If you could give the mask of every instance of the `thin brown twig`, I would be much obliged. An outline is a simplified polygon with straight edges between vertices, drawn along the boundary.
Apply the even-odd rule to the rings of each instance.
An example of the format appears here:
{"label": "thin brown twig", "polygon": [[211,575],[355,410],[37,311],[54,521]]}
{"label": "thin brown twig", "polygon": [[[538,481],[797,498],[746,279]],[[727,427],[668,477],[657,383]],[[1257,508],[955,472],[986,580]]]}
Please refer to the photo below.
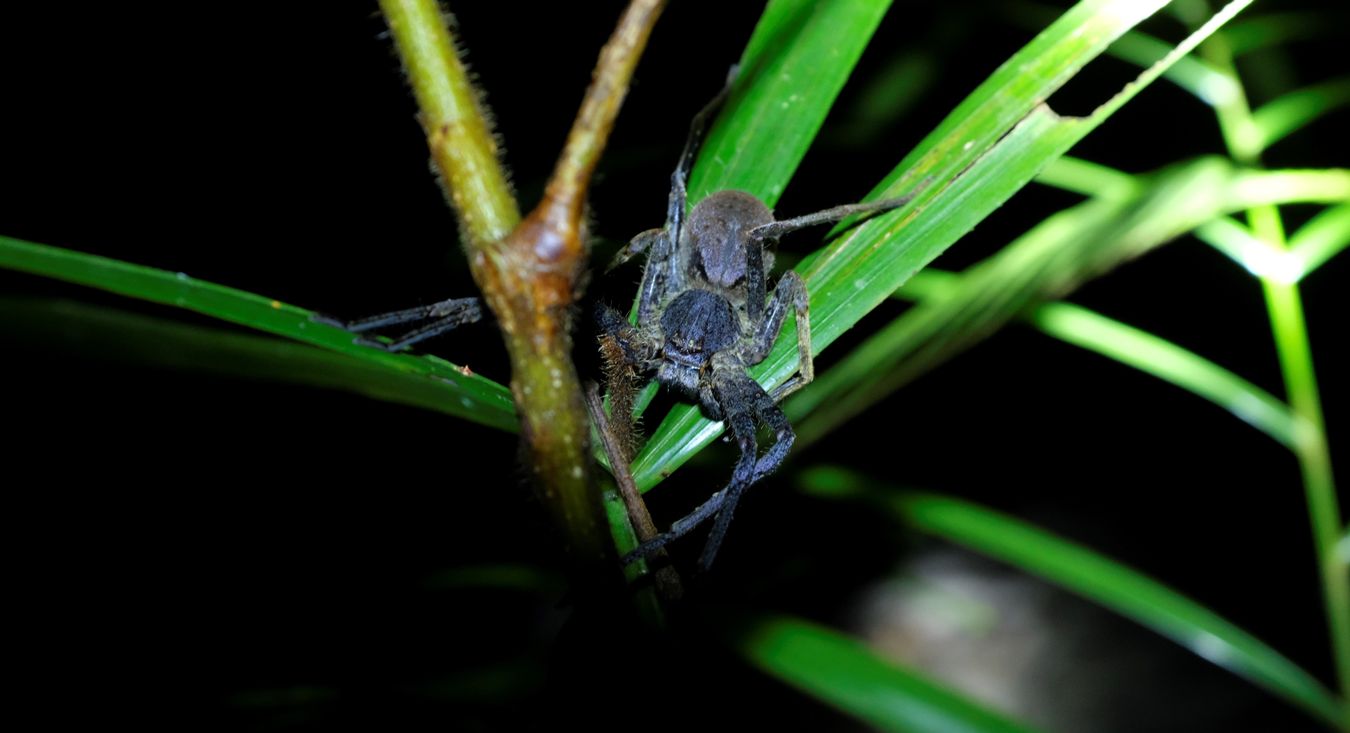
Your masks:
{"label": "thin brown twig", "polygon": [[[659,532],[653,521],[629,469],[631,458],[619,435],[612,429],[604,408],[598,385],[588,381],[585,387],[587,407],[596,426],[602,447],[610,464],[612,474],[639,542],[644,543],[656,538]],[[669,565],[667,552],[663,548],[655,551],[650,558],[658,564],[654,574],[656,589],[664,600],[677,600],[684,594],[679,574]]]}

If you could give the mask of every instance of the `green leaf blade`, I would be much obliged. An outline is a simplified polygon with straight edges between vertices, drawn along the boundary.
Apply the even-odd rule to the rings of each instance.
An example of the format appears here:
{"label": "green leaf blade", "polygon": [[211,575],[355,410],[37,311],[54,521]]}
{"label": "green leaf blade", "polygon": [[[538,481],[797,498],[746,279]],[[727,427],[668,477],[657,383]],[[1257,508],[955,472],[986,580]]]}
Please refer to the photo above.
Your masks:
{"label": "green leaf blade", "polygon": [[1318,119],[1350,103],[1350,77],[1344,77],[1310,87],[1289,92],[1254,111],[1252,119],[1261,138],[1261,148],[1267,148]]}
{"label": "green leaf blade", "polygon": [[1066,303],[1050,303],[1037,308],[1030,320],[1045,333],[1068,343],[1090,350],[1151,375],[1213,402],[1287,447],[1294,446],[1298,438],[1298,423],[1287,405],[1268,393],[1216,364],[1161,338],[1080,307]]}
{"label": "green leaf blade", "polygon": [[1005,718],[909,670],[891,664],[856,641],[824,627],[788,616],[761,620],[740,637],[738,648],[751,662],[769,674],[818,699],[881,730],[911,733],[1028,733],[1032,730]]}
{"label": "green leaf blade", "polygon": [[689,179],[690,205],[710,193],[727,189],[747,191],[773,207],[792,177],[892,0],[772,0],[764,11],[740,61],[738,79],[725,110],[711,131]]}
{"label": "green leaf blade", "polygon": [[178,307],[315,346],[362,361],[366,365],[416,377],[392,388],[399,390],[400,401],[448,413],[503,430],[516,431],[515,412],[509,389],[433,356],[414,356],[386,352],[354,343],[350,332],[312,321],[312,312],[265,297],[193,278],[183,273],[174,273],[84,253],[0,236],[0,266],[79,284],[151,302]]}

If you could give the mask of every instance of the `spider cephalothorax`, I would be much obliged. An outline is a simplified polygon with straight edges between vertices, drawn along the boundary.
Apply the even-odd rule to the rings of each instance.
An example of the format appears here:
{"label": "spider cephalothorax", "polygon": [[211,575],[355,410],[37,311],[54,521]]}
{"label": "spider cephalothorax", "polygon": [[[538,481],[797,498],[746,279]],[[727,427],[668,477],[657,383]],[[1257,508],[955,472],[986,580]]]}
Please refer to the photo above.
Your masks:
{"label": "spider cephalothorax", "polygon": [[[775,221],[769,208],[753,195],[739,191],[720,191],[703,198],[685,217],[686,181],[706,120],[725,96],[725,91],[696,117],[680,162],[672,178],[666,227],[639,234],[616,258],[615,265],[645,251],[649,253],[640,288],[635,326],[613,309],[600,304],[597,315],[602,340],[612,341],[608,354],[618,354],[632,371],[650,377],[700,406],[708,418],[723,421],[741,452],[729,483],[668,531],[638,547],[628,559],[646,556],[713,516],[717,518],[698,563],[705,568],[713,561],[742,492],[781,465],[796,436],[777,403],[813,379],[807,288],[798,273],[788,271],[769,295],[765,277],[772,260],[766,248],[784,234],[811,225],[837,221],[852,214],[881,212],[902,206],[909,198],[842,206],[788,220]],[[764,361],[776,341],[790,308],[795,314],[799,371],[769,394],[747,374],[747,368]],[[774,434],[774,443],[759,456],[756,434],[761,423]]]}

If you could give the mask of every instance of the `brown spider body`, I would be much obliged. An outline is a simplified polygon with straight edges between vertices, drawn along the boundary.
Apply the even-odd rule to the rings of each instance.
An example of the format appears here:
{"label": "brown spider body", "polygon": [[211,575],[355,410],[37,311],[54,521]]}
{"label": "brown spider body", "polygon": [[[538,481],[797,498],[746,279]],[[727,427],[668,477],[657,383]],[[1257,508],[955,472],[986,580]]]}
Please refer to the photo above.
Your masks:
{"label": "brown spider body", "polygon": [[[685,182],[707,118],[726,95],[726,90],[696,117],[672,181],[666,227],[640,233],[616,258],[610,269],[643,252],[648,254],[639,293],[636,326],[613,309],[601,304],[596,315],[602,339],[610,346],[609,355],[620,354],[633,373],[651,378],[697,404],[708,418],[723,421],[741,452],[729,483],[687,516],[674,523],[671,530],[639,546],[626,560],[645,557],[713,516],[717,517],[698,564],[707,568],[714,559],[741,493],[780,466],[796,437],[777,403],[813,379],[807,289],[795,271],[784,274],[770,295],[766,287],[766,274],[773,260],[767,249],[779,236],[806,226],[837,221],[851,214],[883,212],[904,204],[909,198],[838,207],[789,220],[775,221],[769,207],[749,193],[729,190],[709,194],[685,216],[686,194]],[[799,372],[769,394],[745,371],[767,358],[790,310],[795,314]],[[775,440],[761,456],[756,439],[757,425],[767,426]]]}

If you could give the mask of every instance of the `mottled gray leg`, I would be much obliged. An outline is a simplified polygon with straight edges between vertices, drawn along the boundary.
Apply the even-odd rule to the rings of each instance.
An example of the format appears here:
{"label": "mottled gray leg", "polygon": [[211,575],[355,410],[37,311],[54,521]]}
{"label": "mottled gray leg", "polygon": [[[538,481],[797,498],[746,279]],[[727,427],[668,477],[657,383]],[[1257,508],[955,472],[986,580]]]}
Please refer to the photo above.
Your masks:
{"label": "mottled gray leg", "polygon": [[[795,440],[795,436],[786,418],[763,389],[742,372],[724,371],[716,376],[718,395],[725,411],[725,422],[740,451],[731,481],[692,512],[674,523],[670,531],[644,543],[623,559],[627,562],[647,556],[674,540],[684,536],[711,517],[716,517],[698,562],[699,568],[705,570],[712,564],[727,533],[735,508],[744,492],[782,464]],[[761,456],[757,458],[756,423],[757,418],[775,433],[775,443]]]}
{"label": "mottled gray leg", "polygon": [[623,558],[623,563],[628,564],[651,555],[671,542],[684,536],[721,509],[726,491],[718,491],[692,512],[674,523],[670,531],[661,534],[648,541],[641,544]]}
{"label": "mottled gray leg", "polygon": [[652,325],[657,316],[657,310],[667,298],[668,293],[683,283],[675,251],[675,246],[668,236],[668,230],[650,230],[635,238],[630,247],[640,246],[641,250],[651,249],[643,274],[638,296],[638,325],[645,328]]}
{"label": "mottled gray leg", "polygon": [[[731,395],[723,395],[723,400],[730,396],[736,407],[727,409],[728,417],[727,424],[742,453],[731,482],[721,493],[720,507],[698,562],[699,569],[706,570],[711,566],[725,537],[738,502],[745,491],[778,468],[785,459],[795,440],[795,436],[786,418],[768,394],[755,382],[742,372],[735,377],[737,383]],[[775,435],[775,443],[756,460],[755,419],[762,421]]]}
{"label": "mottled gray leg", "polygon": [[768,223],[750,230],[750,236],[764,241],[777,239],[788,233],[804,228],[821,224],[836,222],[850,216],[860,214],[878,214],[898,208],[908,203],[915,197],[915,191],[901,197],[866,203],[844,205],[789,219]]}
{"label": "mottled gray leg", "polygon": [[814,369],[811,351],[811,337],[809,311],[809,297],[804,282],[796,272],[788,271],[780,280],[776,287],[763,320],[759,323],[749,348],[743,355],[747,365],[758,364],[766,358],[777,339],[790,306],[795,312],[796,334],[799,356],[798,373],[778,387],[772,394],[773,402],[777,402],[814,380]]}
{"label": "mottled gray leg", "polygon": [[693,119],[678,165],[672,175],[672,186],[668,202],[668,213],[666,230],[672,233],[672,238],[678,241],[685,212],[687,194],[686,183],[697,154],[702,144],[704,134],[712,117],[726,101],[738,72],[738,66],[732,66],[722,89]]}
{"label": "mottled gray leg", "polygon": [[625,263],[629,260],[647,251],[656,240],[664,233],[665,229],[650,229],[640,233],[633,238],[629,244],[619,250],[606,268],[605,273],[607,274]]}
{"label": "mottled gray leg", "polygon": [[672,174],[666,223],[663,229],[645,231],[633,239],[611,262],[607,270],[611,270],[644,251],[650,251],[638,297],[638,326],[650,325],[657,309],[670,293],[683,285],[683,277],[676,254],[682,230],[687,202],[687,179],[700,146],[709,121],[728,97],[737,67],[732,67],[725,86],[717,96],[694,117],[677,166]]}
{"label": "mottled gray leg", "polygon": [[671,530],[641,545],[623,559],[627,563],[646,555],[687,534],[712,516],[718,515],[721,530],[710,536],[700,560],[700,567],[706,568],[717,551],[725,534],[729,519],[720,519],[729,499],[734,503],[755,475],[757,447],[754,418],[757,393],[768,399],[760,386],[741,372],[728,369],[716,371],[713,402],[722,406],[723,420],[740,449],[740,456],[734,470],[732,479],[725,488],[715,493],[692,512],[674,523]]}
{"label": "mottled gray leg", "polygon": [[431,319],[435,320],[387,344],[373,339],[361,338],[358,343],[389,351],[399,351],[419,342],[439,335],[463,325],[480,321],[483,315],[480,300],[474,297],[443,300],[432,304],[377,315],[352,321],[343,321],[320,315],[313,316],[312,320],[334,326],[358,334],[389,326]]}

